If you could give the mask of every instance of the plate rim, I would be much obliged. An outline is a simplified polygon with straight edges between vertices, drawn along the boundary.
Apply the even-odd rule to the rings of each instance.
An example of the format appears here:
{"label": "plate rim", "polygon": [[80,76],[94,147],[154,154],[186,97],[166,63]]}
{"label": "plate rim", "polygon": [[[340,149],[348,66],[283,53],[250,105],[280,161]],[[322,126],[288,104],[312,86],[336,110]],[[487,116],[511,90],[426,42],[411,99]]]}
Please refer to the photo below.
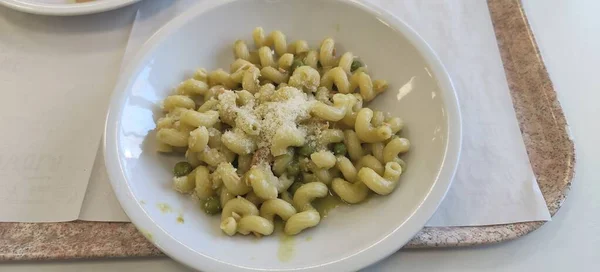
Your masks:
{"label": "plate rim", "polygon": [[[442,164],[435,181],[434,185],[409,219],[397,227],[394,231],[365,249],[344,258],[322,264],[281,270],[285,271],[325,271],[358,270],[374,263],[396,252],[421,230],[443,200],[454,178],[460,157],[462,141],[462,120],[457,93],[447,71],[438,56],[424,39],[404,21],[373,4],[356,0],[328,0],[354,6],[384,21],[393,29],[404,35],[427,62],[436,78],[440,89],[444,89],[441,96],[446,107],[446,117],[448,125],[448,137]],[[150,241],[168,256],[190,267],[211,271],[215,270],[242,271],[272,271],[272,269],[246,267],[224,262],[198,252],[180,243],[167,232],[156,224],[137,202],[126,180],[119,158],[118,129],[124,103],[128,96],[131,85],[131,78],[143,68],[142,64],[151,58],[151,54],[166,37],[194,18],[219,6],[242,0],[207,0],[201,5],[196,5],[171,20],[154,33],[143,45],[131,62],[127,64],[120,77],[113,92],[106,117],[103,146],[105,153],[105,160],[111,185],[125,212],[136,227],[152,234]],[[398,228],[405,228],[404,234],[397,232]]]}
{"label": "plate rim", "polygon": [[42,15],[61,16],[70,16],[92,14],[117,9],[138,2],[142,0],[109,0],[95,1],[83,3],[61,4],[39,3],[35,3],[25,0],[1,0],[0,5],[26,13]]}

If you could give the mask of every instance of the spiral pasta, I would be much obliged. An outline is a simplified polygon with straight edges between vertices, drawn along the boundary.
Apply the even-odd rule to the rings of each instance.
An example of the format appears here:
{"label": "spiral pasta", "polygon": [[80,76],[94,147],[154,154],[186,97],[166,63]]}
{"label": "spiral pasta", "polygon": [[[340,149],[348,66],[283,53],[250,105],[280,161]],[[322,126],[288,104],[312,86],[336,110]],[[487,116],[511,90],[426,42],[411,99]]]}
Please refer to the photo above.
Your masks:
{"label": "spiral pasta", "polygon": [[399,178],[402,172],[402,168],[398,163],[394,162],[390,162],[385,165],[385,172],[381,175],[375,172],[373,169],[366,167],[361,168],[358,173],[358,177],[359,181],[363,182],[367,187],[376,193],[382,195],[386,195],[392,192],[396,186]]}
{"label": "spiral pasta", "polygon": [[383,149],[382,154],[383,158],[383,162],[387,163],[388,162],[395,161],[397,162],[399,154],[407,152],[410,148],[410,143],[408,139],[396,137],[389,142],[388,143]]}
{"label": "spiral pasta", "polygon": [[208,74],[208,80],[210,85],[213,86],[217,85],[221,85],[227,88],[232,89],[236,87],[237,83],[231,78],[230,74],[225,71],[222,69],[218,69],[214,71],[213,71]]}
{"label": "spiral pasta", "polygon": [[365,200],[369,192],[369,188],[362,182],[357,182],[353,184],[343,179],[339,178],[335,178],[332,183],[332,190],[344,201],[351,204],[355,204]]}
{"label": "spiral pasta", "polygon": [[173,170],[172,188],[180,193],[192,195],[199,199],[201,208],[208,214],[221,214],[220,228],[227,235],[271,235],[274,231],[274,221],[276,216],[285,222],[283,231],[287,235],[294,235],[318,225],[322,218],[316,203],[320,198],[337,197],[349,204],[356,204],[364,201],[371,193],[388,195],[396,188],[406,165],[401,156],[410,150],[410,142],[401,135],[405,124],[401,118],[369,109],[366,104],[388,88],[387,80],[372,79],[366,67],[351,51],[337,55],[334,39],[326,38],[315,48],[304,40],[288,40],[283,32],[276,30],[267,34],[258,26],[252,33],[253,45],[239,39],[233,43],[232,50],[234,59],[227,69],[207,70],[199,67],[191,77],[181,82],[161,104],[163,115],[156,120],[157,152],[185,152],[185,161],[176,164]]}
{"label": "spiral pasta", "polygon": [[183,95],[172,95],[168,97],[163,101],[163,110],[169,112],[176,109],[180,108],[189,109],[193,109],[195,106],[195,102],[190,97]]}
{"label": "spiral pasta", "polygon": [[245,235],[252,233],[263,235],[269,235],[273,232],[274,228],[273,223],[264,218],[260,216],[252,215],[248,215],[250,216],[245,216],[240,219],[237,228],[237,230],[240,234]]}
{"label": "spiral pasta", "polygon": [[309,66],[302,66],[294,70],[293,74],[289,80],[289,85],[296,88],[301,89],[308,92],[315,92],[319,85],[321,80],[319,73],[316,69]]}
{"label": "spiral pasta", "polygon": [[279,85],[288,81],[289,77],[288,73],[284,70],[280,70],[273,67],[268,66],[261,69],[261,73],[262,77],[270,81],[271,82]]}
{"label": "spiral pasta", "polygon": [[298,40],[288,45],[288,52],[294,54],[302,54],[307,52],[311,49],[310,48],[308,44],[305,40]]}
{"label": "spiral pasta", "polygon": [[296,214],[296,210],[293,205],[281,199],[272,199],[264,202],[260,209],[260,216],[261,216],[271,222],[273,222],[275,215],[279,216],[283,221],[287,221],[290,217]]}
{"label": "spiral pasta", "polygon": [[293,199],[294,205],[298,211],[303,211],[310,210],[315,208],[310,204],[314,199],[319,198],[325,197],[328,193],[328,188],[323,183],[317,182],[311,182],[303,185],[299,188],[297,190],[294,194]]}
{"label": "spiral pasta", "polygon": [[323,119],[327,121],[331,121],[335,122],[343,119],[347,112],[351,110],[352,106],[356,103],[355,97],[351,95],[335,94],[333,97],[333,105],[331,106],[325,104],[319,101],[315,101],[311,109],[311,113],[315,116]]}
{"label": "spiral pasta", "polygon": [[374,127],[371,123],[373,116],[373,110],[366,108],[362,108],[358,113],[356,119],[355,128],[357,135],[361,141],[369,143],[379,142],[384,141],[388,139],[393,135],[390,126],[386,124],[384,124],[378,127]]}
{"label": "spiral pasta", "polygon": [[342,174],[344,178],[348,181],[352,183],[355,181],[357,173],[357,169],[356,168],[348,158],[344,156],[338,156],[336,159],[336,166]]}
{"label": "spiral pasta", "polygon": [[312,153],[310,157],[315,166],[319,168],[326,169],[332,168],[336,163],[336,159],[334,155],[331,151],[320,151]]}
{"label": "spiral pasta", "polygon": [[312,210],[308,210],[292,215],[286,223],[284,229],[285,234],[290,235],[295,235],[308,228],[313,227],[319,224],[321,217],[318,211]]}
{"label": "spiral pasta", "polygon": [[208,84],[206,84],[206,82],[192,78],[191,78],[182,82],[177,88],[177,93],[181,95],[189,96],[196,95],[203,95],[207,92],[209,88]]}
{"label": "spiral pasta", "polygon": [[248,182],[252,187],[257,196],[265,200],[277,198],[278,193],[277,188],[273,183],[271,177],[267,171],[264,167],[254,166],[248,171],[246,175]]}
{"label": "spiral pasta", "polygon": [[357,161],[356,166],[357,169],[361,169],[364,167],[370,168],[378,174],[383,176],[384,170],[384,166],[378,159],[371,155],[365,155]]}
{"label": "spiral pasta", "polygon": [[243,40],[237,40],[234,44],[234,57],[238,59],[249,60],[250,58],[250,53],[248,48],[246,44]]}
{"label": "spiral pasta", "polygon": [[319,59],[323,67],[331,67],[335,65],[336,65],[335,50],[335,43],[333,39],[331,38],[326,38],[321,44],[319,51]]}
{"label": "spiral pasta", "polygon": [[210,176],[210,171],[207,167],[203,166],[198,166],[195,170],[195,174],[193,175],[195,188],[194,189],[195,194],[199,199],[204,200],[211,196],[215,194],[213,186],[212,179]]}
{"label": "spiral pasta", "polygon": [[229,217],[241,216],[239,217],[250,215],[258,215],[259,211],[255,205],[249,201],[242,197],[237,197],[227,201],[223,208],[221,215],[222,221]]}

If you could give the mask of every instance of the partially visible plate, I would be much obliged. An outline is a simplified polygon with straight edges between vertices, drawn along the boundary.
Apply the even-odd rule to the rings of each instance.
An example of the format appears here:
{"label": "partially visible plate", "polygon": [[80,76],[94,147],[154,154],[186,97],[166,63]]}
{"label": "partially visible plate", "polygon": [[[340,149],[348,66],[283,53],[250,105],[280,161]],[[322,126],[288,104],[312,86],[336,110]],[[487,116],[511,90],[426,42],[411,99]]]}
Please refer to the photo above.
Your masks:
{"label": "partially visible plate", "polygon": [[24,12],[36,14],[61,16],[65,16],[89,14],[101,12],[116,9],[137,2],[141,0],[1,0],[0,4]]}

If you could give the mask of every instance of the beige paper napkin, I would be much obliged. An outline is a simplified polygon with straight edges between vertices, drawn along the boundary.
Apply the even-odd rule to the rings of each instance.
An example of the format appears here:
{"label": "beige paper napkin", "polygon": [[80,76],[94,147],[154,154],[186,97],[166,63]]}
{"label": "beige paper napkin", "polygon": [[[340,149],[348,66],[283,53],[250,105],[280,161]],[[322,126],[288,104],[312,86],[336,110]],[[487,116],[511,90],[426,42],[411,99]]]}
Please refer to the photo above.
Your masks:
{"label": "beige paper napkin", "polygon": [[133,18],[125,11],[118,11],[108,15],[104,14],[76,17],[55,17],[31,15],[0,7],[0,88],[3,104],[0,108],[0,121],[2,128],[0,147],[0,182],[2,186],[0,193],[0,221],[37,222],[64,221],[74,220],[78,218],[102,130],[107,103],[116,80],[123,53],[122,46],[129,36],[129,24]]}

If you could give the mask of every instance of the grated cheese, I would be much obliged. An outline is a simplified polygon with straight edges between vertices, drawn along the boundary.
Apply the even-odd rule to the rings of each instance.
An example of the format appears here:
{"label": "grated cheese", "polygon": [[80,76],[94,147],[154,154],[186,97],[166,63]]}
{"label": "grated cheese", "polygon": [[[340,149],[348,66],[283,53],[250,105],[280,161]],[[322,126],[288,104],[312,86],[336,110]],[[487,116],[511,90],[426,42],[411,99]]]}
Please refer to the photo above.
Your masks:
{"label": "grated cheese", "polygon": [[271,101],[262,103],[255,108],[255,113],[258,118],[261,129],[260,136],[258,143],[259,148],[271,146],[271,142],[276,132],[284,127],[298,129],[297,123],[310,118],[309,111],[312,101],[309,101],[307,95],[302,91],[292,87],[285,87],[275,92]]}
{"label": "grated cheese", "polygon": [[249,136],[255,140],[258,148],[254,155],[254,161],[268,161],[271,155],[269,151],[265,152],[260,151],[270,150],[274,136],[279,130],[297,131],[305,136],[308,144],[319,149],[323,147],[316,147],[321,130],[329,126],[328,122],[321,120],[310,120],[310,108],[315,101],[314,96],[310,96],[301,90],[291,86],[287,86],[272,92],[268,97],[259,97],[261,94],[260,90],[256,95],[258,99],[254,102],[241,106],[236,105],[237,92],[230,90],[222,90],[218,96],[219,103],[218,108],[221,115],[221,120],[227,124],[235,123],[235,127],[243,130]]}

